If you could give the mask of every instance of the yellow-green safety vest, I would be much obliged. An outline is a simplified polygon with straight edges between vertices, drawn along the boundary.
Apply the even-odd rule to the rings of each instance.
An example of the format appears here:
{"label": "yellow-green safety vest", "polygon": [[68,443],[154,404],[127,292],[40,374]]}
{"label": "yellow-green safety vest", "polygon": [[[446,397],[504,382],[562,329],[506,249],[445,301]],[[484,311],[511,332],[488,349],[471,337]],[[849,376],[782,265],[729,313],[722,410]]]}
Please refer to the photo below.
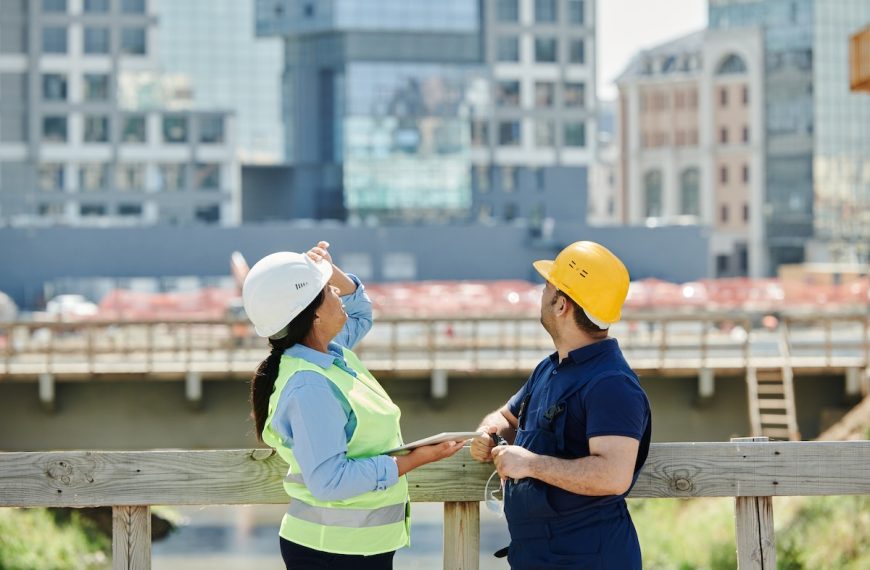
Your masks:
{"label": "yellow-green safety vest", "polygon": [[338,388],[347,400],[356,417],[357,423],[354,433],[348,442],[347,457],[353,459],[374,457],[402,444],[399,421],[401,412],[353,352],[345,348],[343,352],[346,364],[357,373],[357,378],[335,364],[325,369],[298,357],[282,356],[278,374],[268,406],[268,415],[262,435],[263,441],[275,449],[290,466],[283,485],[291,500],[278,533],[285,539],[316,550],[339,554],[372,555],[392,551],[409,544],[410,508],[406,476],[400,477],[397,484],[382,490],[370,491],[344,500],[322,501],[315,499],[304,483],[301,470],[292,450],[271,427],[274,413],[282,391],[297,371],[309,370],[323,375]]}

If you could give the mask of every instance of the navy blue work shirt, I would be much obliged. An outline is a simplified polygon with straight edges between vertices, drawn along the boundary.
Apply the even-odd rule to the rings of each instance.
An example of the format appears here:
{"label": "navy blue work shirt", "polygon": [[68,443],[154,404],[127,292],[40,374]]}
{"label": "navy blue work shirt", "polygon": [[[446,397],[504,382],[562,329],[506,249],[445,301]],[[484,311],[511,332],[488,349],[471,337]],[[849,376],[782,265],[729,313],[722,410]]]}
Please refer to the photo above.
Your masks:
{"label": "navy blue work shirt", "polygon": [[[509,401],[508,408],[519,421],[518,445],[529,448],[534,452],[570,459],[589,456],[589,439],[600,436],[623,436],[638,440],[640,445],[632,482],[632,487],[648,454],[651,430],[651,413],[648,399],[636,376],[624,359],[616,339],[609,338],[570,352],[560,363],[557,353],[553,353],[538,365],[526,383]],[[546,485],[550,506],[558,512],[574,512],[622,501],[627,494],[606,496],[584,496]],[[551,442],[536,450],[533,441],[528,446],[522,443],[524,433],[541,433]],[[532,511],[525,516],[536,516]]]}

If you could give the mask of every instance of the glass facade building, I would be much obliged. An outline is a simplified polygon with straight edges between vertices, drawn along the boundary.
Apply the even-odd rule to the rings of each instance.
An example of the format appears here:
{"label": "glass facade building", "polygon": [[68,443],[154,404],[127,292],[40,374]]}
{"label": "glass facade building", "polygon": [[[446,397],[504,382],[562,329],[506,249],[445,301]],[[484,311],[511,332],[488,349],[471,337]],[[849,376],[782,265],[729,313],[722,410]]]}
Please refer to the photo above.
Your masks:
{"label": "glass facade building", "polygon": [[748,26],[762,26],[765,38],[766,146],[766,165],[765,228],[771,265],[804,261],[806,244],[814,235],[826,250],[824,257],[836,261],[868,261],[868,239],[870,235],[870,167],[870,99],[859,93],[850,93],[848,73],[848,38],[870,22],[870,3],[865,0],[709,0],[709,26],[719,29]]}
{"label": "glass facade building", "polygon": [[160,22],[156,32],[157,49],[155,53],[162,73],[184,77],[186,86],[190,91],[186,104],[197,110],[230,109],[235,112],[239,158],[245,163],[272,164],[283,161],[283,138],[281,116],[281,92],[280,81],[282,62],[281,42],[277,39],[259,39],[254,36],[255,5],[249,0],[154,0],[154,8]]}

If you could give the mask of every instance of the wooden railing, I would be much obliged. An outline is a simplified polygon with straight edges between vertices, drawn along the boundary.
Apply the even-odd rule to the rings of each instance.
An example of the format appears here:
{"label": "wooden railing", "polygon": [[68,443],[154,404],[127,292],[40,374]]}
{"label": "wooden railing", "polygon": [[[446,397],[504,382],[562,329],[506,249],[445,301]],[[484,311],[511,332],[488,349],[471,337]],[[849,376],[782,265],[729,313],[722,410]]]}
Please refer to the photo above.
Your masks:
{"label": "wooden railing", "polygon": [[[99,374],[180,377],[190,372],[228,376],[248,376],[265,352],[264,340],[254,337],[247,323],[235,321],[124,322],[31,323],[0,323],[0,377],[36,378],[40,375],[87,377]],[[870,362],[870,315],[823,313],[783,316],[781,330],[768,330],[758,325],[758,315],[726,313],[694,312],[690,314],[632,313],[611,329],[634,368],[640,371],[721,369],[744,370],[751,364],[758,367],[778,367],[783,359],[778,348],[783,330],[790,349],[790,363],[795,369],[866,368]],[[356,350],[372,371],[382,376],[426,374],[434,370],[492,373],[529,371],[553,345],[536,318],[486,318],[414,319],[381,319]]]}
{"label": "wooden railing", "polygon": [[[0,453],[0,507],[114,507],[113,544],[114,569],[150,568],[150,505],[216,505],[286,503],[287,499],[281,484],[287,465],[269,449],[248,450],[107,452],[79,451]],[[848,495],[870,494],[870,442],[767,442],[760,438],[744,438],[721,443],[655,443],[630,497],[664,498],[736,497],[735,517],[738,558],[741,569],[775,569],[772,496]],[[475,462],[464,450],[452,458],[419,469],[408,475],[412,502],[444,502],[444,568],[454,570],[479,568],[479,506],[492,465]]]}

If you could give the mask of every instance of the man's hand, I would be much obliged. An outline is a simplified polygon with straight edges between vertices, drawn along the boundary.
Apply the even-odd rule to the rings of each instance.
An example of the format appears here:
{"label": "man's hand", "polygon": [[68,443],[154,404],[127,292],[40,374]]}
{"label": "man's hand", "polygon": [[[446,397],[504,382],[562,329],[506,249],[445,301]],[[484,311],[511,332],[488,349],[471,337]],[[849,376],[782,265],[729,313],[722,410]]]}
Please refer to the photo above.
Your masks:
{"label": "man's hand", "polygon": [[532,470],[533,464],[538,456],[524,448],[514,445],[496,446],[490,451],[497,471],[502,479],[519,479],[532,477]]}
{"label": "man's hand", "polygon": [[476,460],[482,462],[493,462],[491,452],[495,444],[492,437],[489,434],[497,433],[498,429],[496,426],[481,426],[478,431],[485,433],[486,435],[476,437],[472,439],[470,451],[471,456]]}

